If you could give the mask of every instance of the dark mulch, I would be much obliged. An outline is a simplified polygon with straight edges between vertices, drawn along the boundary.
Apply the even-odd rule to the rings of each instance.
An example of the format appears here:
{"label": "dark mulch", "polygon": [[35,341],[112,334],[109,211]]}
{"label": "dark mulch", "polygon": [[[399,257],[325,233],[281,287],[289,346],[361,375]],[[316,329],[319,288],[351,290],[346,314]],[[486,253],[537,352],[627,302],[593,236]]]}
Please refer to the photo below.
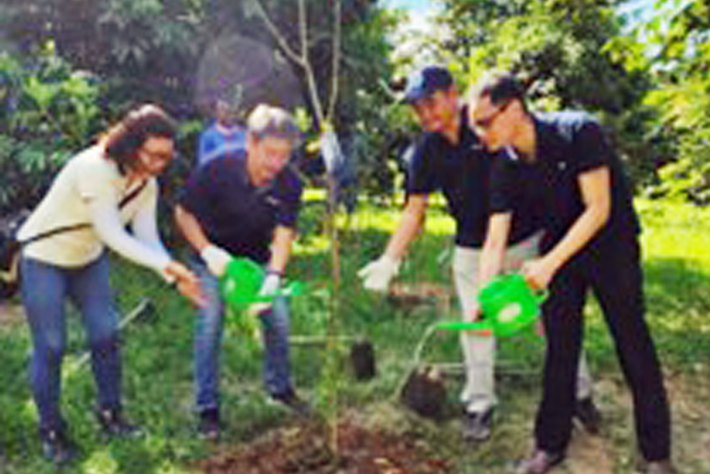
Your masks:
{"label": "dark mulch", "polygon": [[283,473],[340,474],[453,474],[453,463],[445,459],[427,457],[426,448],[409,436],[399,436],[362,427],[351,420],[345,420],[338,424],[337,435],[338,451],[336,455],[329,447],[328,431],[322,426],[313,424],[284,428],[248,444],[226,450],[217,456],[198,463],[198,469],[207,474],[279,474]]}

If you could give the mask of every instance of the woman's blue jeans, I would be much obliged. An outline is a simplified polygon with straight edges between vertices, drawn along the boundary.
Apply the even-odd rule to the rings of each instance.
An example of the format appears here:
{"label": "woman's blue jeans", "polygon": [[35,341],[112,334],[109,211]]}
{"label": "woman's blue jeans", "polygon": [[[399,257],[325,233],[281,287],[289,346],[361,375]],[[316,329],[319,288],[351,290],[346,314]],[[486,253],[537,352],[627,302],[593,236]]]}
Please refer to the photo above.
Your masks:
{"label": "woman's blue jeans", "polygon": [[[198,309],[194,345],[195,407],[198,412],[219,407],[219,357],[222,343],[225,309],[223,300],[220,294],[218,278],[211,274],[199,257],[194,257],[191,262],[191,266],[199,278],[203,293],[207,301],[206,305]],[[262,333],[265,349],[264,372],[263,372],[265,388],[270,395],[282,394],[292,389],[289,347],[290,320],[286,298],[276,296],[271,309],[261,314]]]}
{"label": "woman's blue jeans", "polygon": [[102,409],[118,409],[120,405],[121,383],[121,368],[118,333],[118,317],[109,283],[109,262],[106,252],[96,260],[82,267],[63,268],[30,258],[21,258],[21,294],[32,335],[33,349],[29,375],[35,403],[39,413],[41,430],[63,429],[64,423],[60,410],[61,366],[66,344],[65,302],[68,297],[81,313],[91,355],[91,364],[98,393],[98,406]]}

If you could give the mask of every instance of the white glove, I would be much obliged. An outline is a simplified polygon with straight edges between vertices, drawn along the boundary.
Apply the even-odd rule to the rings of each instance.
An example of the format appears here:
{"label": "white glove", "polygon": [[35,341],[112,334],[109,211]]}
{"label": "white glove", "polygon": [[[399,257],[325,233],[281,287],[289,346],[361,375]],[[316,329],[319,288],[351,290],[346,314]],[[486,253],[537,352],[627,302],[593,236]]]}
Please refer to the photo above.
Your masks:
{"label": "white glove", "polygon": [[219,278],[224,274],[227,265],[233,258],[227,251],[217,246],[209,244],[200,253],[201,257],[206,264],[210,272],[215,276]]}
{"label": "white glove", "polygon": [[261,296],[272,296],[276,293],[280,286],[281,282],[281,276],[276,273],[268,273],[265,278],[262,284],[259,294]]}
{"label": "white glove", "polygon": [[363,287],[368,290],[383,292],[387,291],[392,278],[398,274],[400,263],[399,261],[385,254],[378,259],[368,264],[360,270],[357,275],[363,280]]}
{"label": "white glove", "polygon": [[[267,273],[259,292],[259,296],[264,296],[269,297],[274,295],[278,290],[281,284],[281,276],[277,273]],[[252,304],[248,309],[247,312],[252,318],[260,315],[265,311],[269,310],[272,306],[272,304],[269,300],[268,302],[260,302]]]}

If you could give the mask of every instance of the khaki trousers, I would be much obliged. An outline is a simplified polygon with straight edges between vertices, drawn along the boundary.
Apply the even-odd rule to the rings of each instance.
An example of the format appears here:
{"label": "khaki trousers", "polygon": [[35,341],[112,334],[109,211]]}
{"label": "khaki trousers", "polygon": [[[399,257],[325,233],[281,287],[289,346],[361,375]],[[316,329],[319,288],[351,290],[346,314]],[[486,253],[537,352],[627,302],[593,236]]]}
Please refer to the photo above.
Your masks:
{"label": "khaki trousers", "polygon": [[[496,341],[492,335],[473,334],[469,332],[461,332],[461,341],[464,357],[466,380],[460,398],[468,413],[478,413],[488,410],[498,403],[495,391],[494,373]],[[476,297],[478,292],[477,277],[481,249],[457,246],[454,251],[453,262],[453,270],[454,280],[463,318],[475,310],[477,305]],[[502,271],[509,272],[519,269],[524,261],[534,258],[538,255],[538,245],[541,235],[536,235],[507,248]],[[583,399],[592,396],[592,381],[586,359],[582,351],[579,364],[577,378],[577,399]]]}

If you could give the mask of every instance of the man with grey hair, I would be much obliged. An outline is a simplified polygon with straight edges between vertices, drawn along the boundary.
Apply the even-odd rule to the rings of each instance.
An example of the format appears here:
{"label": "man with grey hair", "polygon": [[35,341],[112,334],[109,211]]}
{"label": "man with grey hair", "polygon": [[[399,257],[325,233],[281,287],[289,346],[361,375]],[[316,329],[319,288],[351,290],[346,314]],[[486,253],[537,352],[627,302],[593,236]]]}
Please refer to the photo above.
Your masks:
{"label": "man with grey hair", "polygon": [[[198,309],[195,342],[195,403],[199,418],[198,434],[205,439],[217,440],[220,427],[218,380],[218,363],[224,318],[224,303],[219,291],[219,279],[224,273],[228,262],[234,257],[246,257],[265,266],[266,276],[261,291],[261,295],[272,295],[277,292],[291,254],[303,185],[289,163],[294,147],[299,143],[301,134],[291,114],[282,109],[260,104],[247,118],[246,150],[242,153],[221,157],[195,169],[187,183],[175,211],[175,219],[178,227],[195,252],[192,261],[192,266],[199,279],[207,303]],[[246,314],[242,317],[257,317],[261,320],[266,349],[264,375],[266,389],[271,397],[299,413],[306,414],[309,408],[294,392],[291,378],[288,340],[289,330],[289,316],[286,298],[277,295],[271,305],[254,314]]]}

